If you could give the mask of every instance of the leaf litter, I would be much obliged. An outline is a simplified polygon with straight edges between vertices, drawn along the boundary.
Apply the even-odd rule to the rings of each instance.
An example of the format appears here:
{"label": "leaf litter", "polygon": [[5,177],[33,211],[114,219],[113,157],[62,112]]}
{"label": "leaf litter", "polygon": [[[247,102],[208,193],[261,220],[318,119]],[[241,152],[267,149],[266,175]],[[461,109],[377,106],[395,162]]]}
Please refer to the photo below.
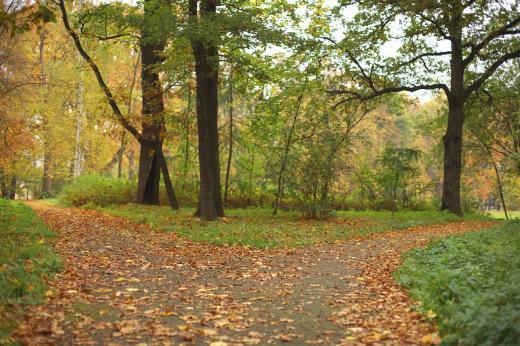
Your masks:
{"label": "leaf litter", "polygon": [[334,244],[292,249],[257,249],[194,243],[178,237],[173,233],[158,232],[147,226],[90,210],[57,208],[43,203],[31,202],[32,206],[43,220],[60,234],[56,249],[64,260],[65,268],[50,284],[52,294],[46,295],[44,304],[31,309],[14,335],[21,343],[31,345],[72,344],[83,345],[105,344],[116,345],[211,345],[215,346],[280,344],[313,345],[397,345],[438,344],[440,340],[435,327],[424,317],[415,312],[406,292],[392,279],[392,273],[400,264],[400,255],[413,248],[423,246],[435,238],[490,227],[490,222],[460,222],[448,224],[419,226],[411,229],[381,233]]}

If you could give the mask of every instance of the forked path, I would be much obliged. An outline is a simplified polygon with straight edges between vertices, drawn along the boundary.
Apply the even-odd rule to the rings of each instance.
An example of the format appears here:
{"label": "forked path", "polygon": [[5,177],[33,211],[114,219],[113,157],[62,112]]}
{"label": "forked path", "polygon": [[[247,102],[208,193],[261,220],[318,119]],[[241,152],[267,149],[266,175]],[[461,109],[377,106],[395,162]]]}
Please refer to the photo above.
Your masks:
{"label": "forked path", "polygon": [[15,334],[22,343],[34,345],[56,344],[65,345],[124,345],[128,344],[155,345],[218,345],[313,344],[333,345],[380,344],[420,344],[435,340],[435,329],[417,314],[410,310],[411,304],[405,292],[393,281],[391,273],[400,263],[399,255],[412,248],[422,246],[433,238],[491,226],[489,222],[463,222],[441,225],[415,227],[407,230],[382,233],[363,239],[334,244],[295,249],[257,250],[240,247],[217,246],[190,242],[167,233],[154,231],[148,227],[93,211],[57,208],[33,201],[32,206],[41,218],[60,235],[56,247],[64,261],[64,270],[50,283],[54,293],[49,292],[44,304],[31,310]]}

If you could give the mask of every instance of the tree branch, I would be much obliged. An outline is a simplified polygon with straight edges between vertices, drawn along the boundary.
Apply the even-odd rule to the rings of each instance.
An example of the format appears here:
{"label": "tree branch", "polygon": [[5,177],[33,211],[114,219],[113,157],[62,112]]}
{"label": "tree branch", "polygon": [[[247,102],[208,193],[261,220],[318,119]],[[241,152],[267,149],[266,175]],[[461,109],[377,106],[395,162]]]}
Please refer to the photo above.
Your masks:
{"label": "tree branch", "polygon": [[482,49],[493,40],[501,36],[507,35],[511,35],[515,34],[520,33],[520,30],[510,30],[520,23],[520,16],[509,23],[503,26],[499,29],[491,33],[487,36],[478,44],[474,46],[469,54],[463,61],[463,66],[465,67],[472,62]]}
{"label": "tree branch", "polygon": [[334,107],[337,107],[342,104],[355,99],[362,101],[370,100],[381,96],[386,94],[402,92],[402,91],[413,92],[421,90],[433,90],[442,89],[448,95],[450,91],[449,90],[448,86],[442,83],[436,83],[438,84],[423,85],[411,86],[389,87],[377,90],[373,93],[368,95],[364,95],[360,93],[354,91],[346,90],[339,90],[331,91],[331,93],[339,95],[345,94],[352,96],[338,102]]}
{"label": "tree branch", "polygon": [[60,8],[64,25],[66,30],[72,38],[78,51],[88,64],[94,73],[97,79],[99,85],[103,91],[116,117],[123,127],[128,131],[141,143],[143,140],[142,136],[139,132],[124,116],[120,110],[118,105],[111,92],[104,80],[98,67],[89,55],[84,49],[82,45],[79,37],[71,27],[68,18],[65,6],[64,0],[59,0],[58,4]]}
{"label": "tree branch", "polygon": [[469,96],[471,93],[480,88],[485,81],[503,64],[509,60],[517,58],[520,58],[520,49],[506,54],[502,56],[486,69],[482,75],[469,86],[466,89],[466,96]]}

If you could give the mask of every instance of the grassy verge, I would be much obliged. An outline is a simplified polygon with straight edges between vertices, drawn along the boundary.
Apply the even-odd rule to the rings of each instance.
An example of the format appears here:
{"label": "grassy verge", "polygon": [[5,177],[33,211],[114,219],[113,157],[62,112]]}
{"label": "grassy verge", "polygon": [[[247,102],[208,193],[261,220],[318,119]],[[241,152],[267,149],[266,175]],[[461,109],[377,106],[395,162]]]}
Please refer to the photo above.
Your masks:
{"label": "grassy verge", "polygon": [[[485,213],[489,215],[491,217],[497,219],[505,219],[505,215],[503,211],[486,211]],[[508,215],[510,219],[520,219],[520,211],[516,210],[517,211],[508,211]]]}
{"label": "grassy verge", "polygon": [[477,232],[450,238],[433,243],[426,248],[413,251],[407,254],[403,266],[396,273],[397,280],[410,290],[411,296],[421,302],[420,310],[439,324],[444,344],[451,345],[517,345],[520,338],[520,221],[516,220],[504,223],[490,230]]}
{"label": "grassy verge", "polygon": [[253,208],[247,209],[230,209],[226,210],[227,217],[218,222],[207,223],[198,221],[192,217],[194,210],[189,208],[184,208],[179,211],[173,211],[167,207],[130,204],[96,208],[113,215],[125,217],[135,222],[149,224],[153,227],[169,232],[175,232],[181,236],[200,242],[210,242],[218,244],[250,246],[260,248],[287,247],[297,247],[348,239],[357,236],[393,229],[399,229],[422,224],[441,223],[471,219],[483,219],[483,216],[469,216],[462,218],[443,212],[399,212],[395,214],[393,220],[390,212],[341,212],[334,218],[323,221],[302,219],[299,212],[281,212],[278,216],[273,216],[270,209]]}
{"label": "grassy verge", "polygon": [[8,344],[12,342],[10,335],[17,324],[17,319],[22,316],[23,306],[41,303],[45,294],[49,294],[45,282],[50,276],[60,268],[61,263],[58,257],[54,252],[52,246],[55,236],[34,213],[32,209],[18,202],[13,202],[0,199],[0,330],[0,344]]}

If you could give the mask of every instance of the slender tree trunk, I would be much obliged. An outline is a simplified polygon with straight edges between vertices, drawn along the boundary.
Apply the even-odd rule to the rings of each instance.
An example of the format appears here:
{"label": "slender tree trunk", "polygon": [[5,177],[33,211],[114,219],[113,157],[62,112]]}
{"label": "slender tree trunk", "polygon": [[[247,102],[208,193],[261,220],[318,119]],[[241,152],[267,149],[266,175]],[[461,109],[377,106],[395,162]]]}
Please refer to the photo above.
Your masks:
{"label": "slender tree trunk", "polygon": [[[198,210],[195,215],[206,221],[214,220],[220,216],[224,216],[224,212],[221,194],[219,157],[218,130],[218,49],[213,42],[204,42],[202,37],[192,38],[192,46],[195,59],[197,110],[197,119],[199,154],[200,181]],[[202,0],[200,4],[200,19],[210,18],[216,14],[216,0]],[[190,0],[190,13],[193,19],[197,19],[197,0]]]}
{"label": "slender tree trunk", "polygon": [[7,198],[8,196],[8,190],[6,181],[7,177],[3,169],[1,167],[0,170],[0,187],[1,197],[3,198]]}
{"label": "slender tree trunk", "polygon": [[117,177],[120,178],[122,177],[123,169],[123,160],[126,143],[126,132],[127,131],[123,130],[121,137],[119,154],[118,157],[118,172]]}
{"label": "slender tree trunk", "polygon": [[9,191],[9,199],[14,200],[16,196],[17,180],[16,174],[11,177],[11,181]]}
{"label": "slender tree trunk", "polygon": [[233,87],[232,70],[232,66],[231,68],[229,79],[229,133],[228,152],[228,156],[226,170],[225,181],[224,198],[224,202],[227,202],[229,182],[229,178],[232,158],[233,148],[233,110],[234,112],[233,105]]}
{"label": "slender tree trunk", "polygon": [[192,104],[191,97],[192,99],[191,92],[191,86],[188,82],[187,109],[186,109],[185,132],[185,146],[184,161],[183,176],[182,189],[184,190],[185,188],[189,165],[189,138],[191,123],[191,112]]}
{"label": "slender tree trunk", "polygon": [[129,149],[128,160],[128,179],[131,181],[133,181],[135,176],[135,170],[134,166],[135,162],[135,151],[133,147],[131,147],[130,151]]}
{"label": "slender tree trunk", "polygon": [[448,123],[446,132],[443,138],[444,150],[444,171],[443,188],[441,210],[447,210],[458,215],[462,215],[461,201],[460,197],[462,157],[462,137],[464,117],[464,106],[466,99],[466,91],[464,87],[464,70],[462,50],[462,30],[460,24],[462,13],[454,16],[453,27],[450,32],[451,37],[452,35],[451,46],[452,52],[450,65],[451,71],[451,90],[448,96]]}
{"label": "slender tree trunk", "polygon": [[503,190],[502,184],[500,176],[497,165],[496,165],[495,161],[492,156],[492,153],[488,150],[489,156],[490,154],[490,159],[494,168],[495,173],[496,175],[499,192],[500,197],[504,211],[505,217],[507,220],[509,219],[506,206]]}
{"label": "slender tree trunk", "polygon": [[[49,125],[47,116],[45,113],[47,109],[42,109],[41,115],[42,117],[43,146],[44,155],[43,158],[43,167],[42,190],[42,195],[47,196],[51,193],[52,188],[51,167],[51,163],[50,142],[48,130]],[[42,26],[40,29],[39,46],[39,63],[41,71],[40,72],[40,81],[44,87],[45,91],[47,90],[46,81],[44,56],[45,48],[45,42],[46,36],[45,27]],[[47,95],[42,98],[44,98],[43,103],[46,103],[46,99]]]}
{"label": "slender tree trunk", "polygon": [[294,112],[292,121],[284,148],[281,166],[278,176],[278,181],[274,207],[273,211],[273,215],[277,214],[280,199],[283,194],[284,178],[289,153],[292,142],[292,138],[299,114],[301,105],[306,87],[307,83],[308,75],[308,71],[307,71],[302,91],[298,98],[296,108]]}

